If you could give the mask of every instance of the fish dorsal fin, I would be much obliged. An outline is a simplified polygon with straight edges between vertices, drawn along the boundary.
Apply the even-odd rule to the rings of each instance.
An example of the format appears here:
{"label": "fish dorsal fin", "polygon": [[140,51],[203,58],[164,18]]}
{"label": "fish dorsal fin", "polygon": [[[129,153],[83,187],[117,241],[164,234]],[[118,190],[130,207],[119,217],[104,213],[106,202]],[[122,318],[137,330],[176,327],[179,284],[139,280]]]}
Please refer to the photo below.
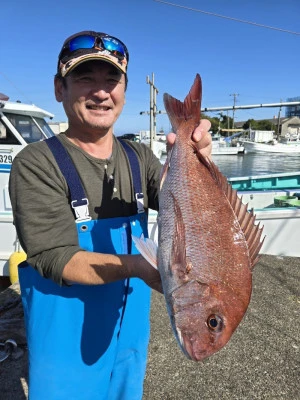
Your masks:
{"label": "fish dorsal fin", "polygon": [[202,86],[201,79],[199,74],[197,74],[193,84],[183,103],[177,99],[166,93],[165,93],[163,97],[165,108],[170,120],[173,129],[176,134],[178,128],[183,121],[186,121],[191,119],[194,120],[196,126],[200,123],[201,109],[202,90]]}
{"label": "fish dorsal fin", "polygon": [[264,237],[261,241],[261,237],[263,229],[259,224],[255,224],[256,217],[252,211],[248,211],[248,204],[244,204],[241,197],[239,198],[236,190],[228,183],[227,179],[213,162],[206,157],[202,156],[198,151],[197,155],[200,161],[205,165],[220,188],[225,194],[237,218],[244,235],[247,242],[251,264],[251,269],[253,269],[259,258],[258,255],[264,241]]}

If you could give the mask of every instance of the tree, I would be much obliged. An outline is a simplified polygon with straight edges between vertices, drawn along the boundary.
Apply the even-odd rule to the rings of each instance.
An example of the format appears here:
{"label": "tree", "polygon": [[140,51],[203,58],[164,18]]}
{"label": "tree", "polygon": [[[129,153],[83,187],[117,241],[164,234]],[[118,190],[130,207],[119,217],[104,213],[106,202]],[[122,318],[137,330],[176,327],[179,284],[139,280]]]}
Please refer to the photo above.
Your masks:
{"label": "tree", "polygon": [[202,114],[202,118],[208,119],[211,123],[211,132],[214,134],[218,133],[219,129],[220,128],[227,129],[229,126],[229,129],[232,125],[232,118],[222,114],[220,114],[220,118],[218,117],[210,117],[203,113]]}
{"label": "tree", "polygon": [[248,129],[250,128],[254,130],[272,130],[275,128],[270,120],[263,120],[255,121],[254,119],[250,119],[244,123],[243,128],[244,129]]}

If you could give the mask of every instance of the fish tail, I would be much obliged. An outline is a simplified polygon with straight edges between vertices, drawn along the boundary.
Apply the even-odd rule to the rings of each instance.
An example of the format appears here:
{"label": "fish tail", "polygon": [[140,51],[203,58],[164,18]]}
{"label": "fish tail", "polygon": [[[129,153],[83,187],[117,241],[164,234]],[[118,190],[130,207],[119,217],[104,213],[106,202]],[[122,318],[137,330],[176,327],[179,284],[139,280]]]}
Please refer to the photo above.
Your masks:
{"label": "fish tail", "polygon": [[200,123],[201,111],[202,89],[201,79],[199,74],[197,74],[193,84],[183,103],[177,99],[166,93],[163,96],[165,108],[169,117],[172,127],[175,133],[177,132],[179,126],[182,122],[190,120],[194,121],[195,128]]}

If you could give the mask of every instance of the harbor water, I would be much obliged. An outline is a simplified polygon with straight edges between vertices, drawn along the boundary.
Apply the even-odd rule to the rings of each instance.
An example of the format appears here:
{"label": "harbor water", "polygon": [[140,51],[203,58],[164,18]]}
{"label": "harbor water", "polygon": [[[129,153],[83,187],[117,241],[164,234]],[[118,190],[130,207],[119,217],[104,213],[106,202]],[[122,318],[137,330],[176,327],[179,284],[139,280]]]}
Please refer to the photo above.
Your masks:
{"label": "harbor water", "polygon": [[229,178],[233,177],[254,176],[268,174],[284,173],[300,171],[300,156],[298,156],[287,154],[271,154],[247,153],[249,154],[235,155],[213,155],[212,157],[214,162],[225,176]]}
{"label": "harbor water", "polygon": [[[271,154],[247,153],[249,154],[231,155],[213,155],[212,158],[215,163],[223,174],[228,178],[237,177],[255,176],[269,174],[284,173],[300,171],[300,155],[280,154]],[[164,163],[166,159],[165,157],[161,158],[161,162]]]}

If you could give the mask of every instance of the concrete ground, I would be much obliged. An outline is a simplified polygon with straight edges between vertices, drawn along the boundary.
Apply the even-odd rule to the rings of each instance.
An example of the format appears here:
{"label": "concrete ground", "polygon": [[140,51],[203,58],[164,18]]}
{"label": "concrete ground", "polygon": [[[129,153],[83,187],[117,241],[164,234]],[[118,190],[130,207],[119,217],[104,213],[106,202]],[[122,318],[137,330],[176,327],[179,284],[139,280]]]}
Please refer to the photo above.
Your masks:
{"label": "concrete ground", "polygon": [[[228,344],[218,353],[201,363],[190,362],[182,353],[172,333],[163,297],[157,293],[153,293],[151,318],[152,326],[148,365],[144,388],[144,400],[256,400],[300,400],[299,369],[300,360],[299,353],[300,342],[299,323],[300,297],[299,287],[300,277],[300,258],[279,257],[263,255],[255,269],[252,299],[247,314]],[[17,360],[8,359],[0,364],[0,400],[26,400],[27,372],[27,355],[25,350],[23,357]]]}
{"label": "concrete ground", "polygon": [[227,345],[218,353],[200,363],[189,361],[181,352],[171,331],[163,300],[158,294],[153,294],[152,323],[152,330],[147,373],[144,389],[144,400],[236,400],[276,400],[293,400],[300,399],[299,369],[300,327],[299,323],[300,297],[300,258],[295,258],[268,256],[262,256],[259,263],[255,268],[253,276],[254,281],[252,299],[245,317]]}

